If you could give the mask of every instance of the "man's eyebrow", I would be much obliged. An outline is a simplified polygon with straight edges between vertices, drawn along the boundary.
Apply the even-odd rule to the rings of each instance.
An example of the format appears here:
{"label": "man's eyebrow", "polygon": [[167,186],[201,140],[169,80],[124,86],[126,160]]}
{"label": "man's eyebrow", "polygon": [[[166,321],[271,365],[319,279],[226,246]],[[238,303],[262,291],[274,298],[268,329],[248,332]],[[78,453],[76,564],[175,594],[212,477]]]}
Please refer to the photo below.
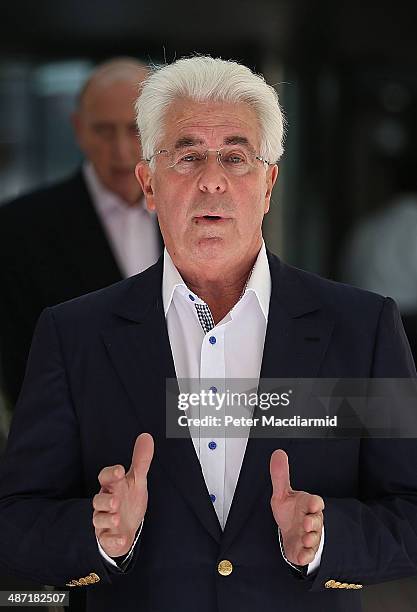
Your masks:
{"label": "man's eyebrow", "polygon": [[176,141],[174,147],[176,150],[191,146],[200,145],[204,144],[204,143],[201,139],[195,138],[191,136],[183,136]]}
{"label": "man's eyebrow", "polygon": [[91,125],[96,126],[114,126],[114,122],[103,120],[92,121]]}
{"label": "man's eyebrow", "polygon": [[234,136],[230,136],[225,138],[224,140],[224,144],[227,145],[243,145],[250,149],[250,150],[254,151],[254,147],[252,146],[247,138],[243,136],[236,135]]}

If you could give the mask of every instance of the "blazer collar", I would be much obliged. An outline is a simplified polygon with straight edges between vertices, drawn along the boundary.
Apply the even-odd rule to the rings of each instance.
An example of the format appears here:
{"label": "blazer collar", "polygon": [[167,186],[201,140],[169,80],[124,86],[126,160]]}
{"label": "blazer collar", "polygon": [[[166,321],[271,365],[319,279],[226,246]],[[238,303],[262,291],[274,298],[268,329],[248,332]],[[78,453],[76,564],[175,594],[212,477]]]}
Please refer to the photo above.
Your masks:
{"label": "blazer collar", "polygon": [[125,287],[114,306],[113,312],[120,317],[138,323],[145,321],[149,314],[150,308],[162,308],[162,295],[161,291],[163,268],[163,256],[162,254],[156,263],[141,273],[131,277],[124,282]]}
{"label": "blazer collar", "polygon": [[301,278],[300,273],[297,269],[284,263],[275,255],[267,249],[267,255],[270,268],[272,283],[271,301],[273,307],[282,306],[290,317],[296,318],[305,314],[319,310],[322,306],[317,297],[313,295]]}
{"label": "blazer collar", "polygon": [[[272,283],[270,307],[274,310],[278,307],[283,308],[290,318],[296,318],[305,314],[316,311],[322,307],[319,300],[308,289],[298,274],[298,270],[284,263],[270,251],[266,249],[267,258],[269,263]],[[121,295],[115,307],[114,312],[122,317],[133,321],[140,322],[144,319],[150,307],[162,299],[162,284],[164,260],[163,253],[155,264],[143,272],[130,278],[125,291]]]}

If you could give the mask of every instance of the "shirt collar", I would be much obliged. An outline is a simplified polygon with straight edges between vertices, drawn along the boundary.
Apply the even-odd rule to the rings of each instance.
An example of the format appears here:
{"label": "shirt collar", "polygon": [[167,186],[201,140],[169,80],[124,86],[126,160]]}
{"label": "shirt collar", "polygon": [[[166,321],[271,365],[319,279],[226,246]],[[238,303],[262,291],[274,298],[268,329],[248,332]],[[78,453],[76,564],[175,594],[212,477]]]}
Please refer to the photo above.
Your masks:
{"label": "shirt collar", "polygon": [[272,286],[271,276],[270,272],[265,243],[263,242],[246,288],[244,296],[251,291],[255,293],[263,313],[266,320],[268,320],[269,308]]}
{"label": "shirt collar", "polygon": [[[266,253],[265,243],[263,242],[241,301],[250,292],[254,293],[266,320],[268,319],[269,307],[272,286],[269,265]],[[162,289],[162,293],[165,317],[166,316],[172,301],[174,293],[177,289],[183,294],[187,296],[191,294],[195,297],[194,301],[198,303],[204,303],[188,289],[188,288],[174,264],[168,252],[165,247],[164,253]],[[235,309],[240,302],[238,302],[233,309]]]}
{"label": "shirt collar", "polygon": [[179,272],[175,266],[166,248],[164,248],[163,274],[162,285],[162,293],[165,317],[166,316],[172,301],[173,295],[177,287],[183,287],[187,289],[186,285]]}
{"label": "shirt collar", "polygon": [[[118,212],[131,210],[132,207],[119,196],[105,187],[99,178],[91,162],[85,161],[82,166],[82,170],[87,186],[89,192],[95,206],[100,215],[105,217]],[[143,206],[144,202],[143,198],[139,200],[140,206]]]}

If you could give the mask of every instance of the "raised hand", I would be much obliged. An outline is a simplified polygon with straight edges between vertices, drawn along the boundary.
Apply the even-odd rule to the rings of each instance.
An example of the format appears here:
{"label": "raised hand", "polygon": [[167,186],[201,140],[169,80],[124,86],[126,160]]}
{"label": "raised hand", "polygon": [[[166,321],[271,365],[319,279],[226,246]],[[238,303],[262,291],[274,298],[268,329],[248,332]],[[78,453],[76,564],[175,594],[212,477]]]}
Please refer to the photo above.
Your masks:
{"label": "raised hand", "polygon": [[147,475],[153,457],[154,445],[152,436],[147,433],[142,433],[137,437],[133,452],[131,466],[127,473],[121,464],[103,468],[100,472],[98,478],[101,488],[99,493],[93,497],[93,521],[96,535],[104,551],[111,557],[117,557],[126,554],[132,546],[136,532],[146,512],[148,499],[147,484]]}
{"label": "raised hand", "polygon": [[273,494],[271,500],[271,506],[274,517],[280,529],[286,558],[293,564],[303,566],[312,562],[319,547],[323,526],[323,517],[324,501],[320,496],[301,491],[293,491],[290,484],[289,474],[288,455],[282,450],[277,450],[272,453],[270,464],[270,471],[273,489]]}

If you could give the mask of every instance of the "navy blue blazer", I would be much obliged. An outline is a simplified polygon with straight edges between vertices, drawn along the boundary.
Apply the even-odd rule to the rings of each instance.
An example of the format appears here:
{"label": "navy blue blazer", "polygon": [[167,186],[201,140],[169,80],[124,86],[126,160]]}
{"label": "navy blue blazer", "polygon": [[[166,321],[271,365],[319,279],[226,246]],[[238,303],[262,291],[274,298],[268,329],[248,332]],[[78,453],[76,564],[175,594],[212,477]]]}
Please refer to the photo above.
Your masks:
{"label": "navy blue blazer", "polygon": [[[277,611],[352,612],[360,610],[360,590],[324,588],[328,580],[365,585],[417,574],[417,445],[415,440],[357,439],[249,439],[231,510],[223,533],[209,497],[191,439],[165,439],[165,378],[176,376],[165,322],[161,292],[162,264],[161,260],[147,271],[109,287],[43,311],[35,333],[23,388],[15,411],[7,452],[0,469],[0,565],[20,576],[48,584],[62,585],[88,576],[86,589],[88,611],[229,612]],[[272,291],[261,377],[416,377],[416,372],[397,309],[393,300],[336,283],[290,267],[268,253],[272,279]],[[149,502],[141,537],[127,572],[111,570],[98,553],[92,520],[92,497],[99,489],[97,475],[104,466],[121,463],[129,468],[135,437],[143,431],[153,434],[156,452],[148,476]],[[323,496],[325,503],[325,544],[319,570],[306,578],[292,570],[282,557],[271,509],[270,455],[278,447],[288,452],[293,487]],[[216,567],[223,558],[233,562],[231,575],[221,576]]]}

